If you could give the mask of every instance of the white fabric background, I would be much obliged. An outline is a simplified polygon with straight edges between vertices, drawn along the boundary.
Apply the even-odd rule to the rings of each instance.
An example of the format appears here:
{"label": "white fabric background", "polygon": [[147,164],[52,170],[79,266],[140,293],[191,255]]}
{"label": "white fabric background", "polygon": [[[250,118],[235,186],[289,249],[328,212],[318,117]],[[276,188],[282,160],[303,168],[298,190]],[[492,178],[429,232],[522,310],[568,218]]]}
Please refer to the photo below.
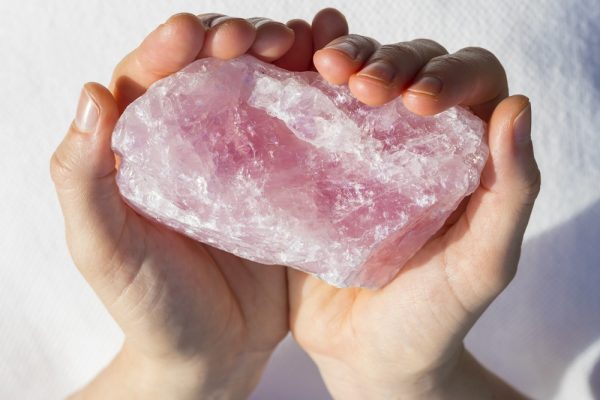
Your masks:
{"label": "white fabric background", "polygon": [[[600,397],[600,56],[600,4],[597,0],[493,1],[393,1],[369,2],[247,1],[241,0],[148,2],[123,0],[1,1],[0,8],[0,399],[60,398],[93,377],[118,349],[123,336],[73,266],[64,243],[62,220],[48,174],[48,159],[72,119],[81,84],[91,80],[107,83],[114,64],[156,26],[176,11],[219,12],[246,17],[261,15],[282,20],[300,17],[310,20],[316,11],[325,6],[336,6],[347,14],[352,32],[366,34],[387,43],[425,36],[439,41],[452,52],[470,44],[490,48],[506,66],[512,93],[529,94],[534,110],[534,140],[543,178],[543,188],[528,231],[519,273],[514,282],[482,318],[466,341],[484,363],[534,398],[581,399]],[[281,344],[253,398],[262,399],[328,399],[313,365],[290,339]]]}

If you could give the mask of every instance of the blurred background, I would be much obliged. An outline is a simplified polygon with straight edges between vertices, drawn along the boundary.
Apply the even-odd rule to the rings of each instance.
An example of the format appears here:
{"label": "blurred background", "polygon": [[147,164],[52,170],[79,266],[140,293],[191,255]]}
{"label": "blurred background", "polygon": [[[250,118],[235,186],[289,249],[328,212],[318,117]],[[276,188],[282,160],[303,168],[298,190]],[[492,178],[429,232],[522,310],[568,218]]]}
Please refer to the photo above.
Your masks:
{"label": "blurred background", "polygon": [[[310,20],[319,9],[332,5],[346,14],[351,32],[368,35],[387,43],[425,37],[438,41],[452,52],[466,46],[482,46],[494,52],[506,68],[512,94],[523,93],[531,98],[534,115],[533,139],[544,182],[525,241],[519,272],[511,285],[489,309],[470,334],[466,344],[484,364],[530,396],[541,399],[600,399],[600,4],[599,0],[484,1],[327,1],[251,1],[245,0],[144,2],[129,0],[45,1],[0,1],[0,310],[0,399],[34,399],[63,397],[92,378],[118,351],[123,335],[71,263],[65,243],[62,218],[48,173],[49,158],[72,120],[82,83],[89,81],[108,83],[113,66],[154,28],[176,12],[215,12],[244,17],[263,16],[284,21],[294,18]],[[314,365],[288,337],[277,350],[253,399],[329,399]]]}

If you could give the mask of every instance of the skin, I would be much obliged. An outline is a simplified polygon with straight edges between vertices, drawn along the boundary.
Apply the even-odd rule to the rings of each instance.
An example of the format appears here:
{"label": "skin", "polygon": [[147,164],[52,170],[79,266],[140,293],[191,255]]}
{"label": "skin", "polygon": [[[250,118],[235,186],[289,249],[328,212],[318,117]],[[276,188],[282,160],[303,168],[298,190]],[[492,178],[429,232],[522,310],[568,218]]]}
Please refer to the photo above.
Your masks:
{"label": "skin", "polygon": [[[347,83],[355,96],[369,105],[380,105],[402,94],[405,106],[417,114],[431,115],[458,104],[469,107],[478,115],[489,122],[490,158],[483,171],[480,187],[463,203],[442,228],[403,268],[394,280],[381,290],[338,289],[304,273],[288,269],[290,313],[290,326],[295,338],[317,364],[329,389],[335,398],[347,399],[434,398],[520,398],[518,394],[480,366],[463,348],[463,338],[491,301],[505,288],[516,272],[523,235],[540,185],[540,178],[529,135],[531,110],[527,97],[520,96],[507,97],[508,89],[504,70],[496,58],[485,49],[467,48],[449,56],[440,44],[424,39],[382,46],[373,39],[354,35],[337,39],[326,48],[315,53],[314,63],[321,74],[333,83]],[[434,93],[430,83],[418,83],[425,75],[442,81],[441,91]],[[380,64],[389,65],[391,73],[385,71]]]}
{"label": "skin", "polygon": [[[108,89],[96,83],[85,84],[83,94],[91,99],[90,113],[97,118],[76,118],[51,159],[51,171],[65,219],[67,242],[74,262],[123,330],[126,338],[121,352],[97,378],[72,397],[95,398],[245,398],[254,388],[271,353],[289,329],[318,366],[334,398],[447,398],[518,397],[517,393],[478,364],[463,348],[462,340],[473,323],[514,274],[524,229],[540,185],[527,123],[518,122],[520,135],[514,133],[517,114],[531,115],[525,96],[507,97],[506,77],[495,57],[482,49],[467,49],[449,57],[441,45],[425,40],[383,47],[373,39],[349,34],[345,17],[335,9],[323,9],[311,21],[291,20],[286,25],[261,18],[246,20],[214,14],[177,14],[160,26],[118,64]],[[467,105],[488,121],[491,156],[483,174],[480,188],[449,219],[444,228],[414,257],[393,282],[378,292],[356,289],[335,289],[299,271],[254,263],[197,242],[140,217],[122,201],[114,180],[118,162],[110,148],[110,136],[121,111],[155,81],[173,73],[199,57],[232,58],[247,52],[281,67],[296,71],[316,69],[333,84],[348,83],[355,97],[370,105],[382,104],[401,94],[408,109],[427,116],[457,104]],[[421,76],[435,76],[443,81],[441,93],[431,93],[431,86],[416,83]],[[371,66],[377,61],[391,64],[393,80],[385,81],[381,68]]]}
{"label": "skin", "polygon": [[[64,215],[68,247],[76,265],[121,327],[126,337],[122,350],[112,363],[92,382],[73,397],[126,398],[244,398],[254,388],[271,353],[288,331],[288,313],[286,272],[283,267],[260,265],[199,243],[141,217],[125,204],[120,196],[114,179],[118,162],[110,148],[110,135],[122,110],[156,80],[173,73],[200,57],[232,58],[248,52],[266,60],[279,59],[291,68],[300,70],[312,65],[313,42],[324,43],[333,39],[330,32],[317,29],[324,19],[332,19],[332,11],[325,10],[315,17],[315,30],[304,21],[294,20],[286,25],[264,19],[246,20],[212,14],[195,15],[179,14],[172,17],[154,31],[116,66],[109,89],[95,83],[85,84],[83,93],[92,99],[91,113],[97,112],[97,127],[90,127],[76,118],[51,160],[51,173]],[[342,34],[347,34],[346,21],[333,11],[333,19],[338,18]],[[292,56],[286,57],[289,48],[298,50]],[[300,31],[300,43],[295,38],[295,31]]]}

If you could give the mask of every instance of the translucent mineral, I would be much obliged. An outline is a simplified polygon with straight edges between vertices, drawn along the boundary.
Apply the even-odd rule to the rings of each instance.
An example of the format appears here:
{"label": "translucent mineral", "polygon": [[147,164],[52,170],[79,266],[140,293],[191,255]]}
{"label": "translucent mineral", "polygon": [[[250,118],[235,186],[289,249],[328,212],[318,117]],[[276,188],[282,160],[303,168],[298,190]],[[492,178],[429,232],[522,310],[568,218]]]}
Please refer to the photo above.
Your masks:
{"label": "translucent mineral", "polygon": [[113,135],[113,149],[120,157],[117,182],[123,197],[137,212],[199,241],[256,262],[289,266],[314,275],[333,285],[341,287],[356,286],[374,288],[383,287],[442,225],[461,200],[478,186],[480,174],[488,154],[484,139],[485,123],[465,108],[457,107],[431,117],[416,116],[404,107],[400,98],[379,107],[369,107],[356,100],[345,86],[330,85],[315,72],[290,72],[247,56],[227,61],[208,58],[196,61],[179,72],[157,82],[127,108],[118,122]]}

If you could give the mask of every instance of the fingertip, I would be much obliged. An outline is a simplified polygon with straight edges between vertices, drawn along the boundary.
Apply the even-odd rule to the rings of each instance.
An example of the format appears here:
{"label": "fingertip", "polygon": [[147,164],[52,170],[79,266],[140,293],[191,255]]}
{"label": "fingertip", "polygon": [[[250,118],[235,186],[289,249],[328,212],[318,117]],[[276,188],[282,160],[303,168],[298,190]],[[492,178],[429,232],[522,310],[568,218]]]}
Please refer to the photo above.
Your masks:
{"label": "fingertip", "polygon": [[[527,147],[531,142],[531,107],[529,98],[523,95],[513,95],[502,100],[493,112],[490,122],[490,146],[493,151],[501,152],[505,154],[513,154],[513,151],[508,152],[509,149]],[[510,129],[509,135],[503,132]]]}
{"label": "fingertip", "polygon": [[73,121],[73,128],[76,132],[91,135],[93,135],[96,131],[100,114],[100,108],[95,99],[90,94],[92,88],[86,83],[81,90],[76,111],[75,117]]}
{"label": "fingertip", "polygon": [[427,116],[434,115],[443,111],[451,106],[451,102],[445,101],[445,97],[449,95],[444,96],[444,82],[436,76],[431,75],[429,76],[421,76],[406,89],[403,94],[403,102],[406,108],[415,113],[420,115]]}
{"label": "fingertip", "polygon": [[347,83],[350,76],[357,68],[354,62],[347,53],[331,48],[325,48],[315,52],[313,56],[313,62],[318,72],[330,83],[339,85]]}
{"label": "fingertip", "polygon": [[229,59],[237,57],[247,52],[255,41],[256,35],[256,29],[251,23],[244,19],[240,18],[229,18],[208,29],[206,34],[204,44],[198,56],[199,58],[211,56],[222,59]]}
{"label": "fingertip", "polygon": [[333,7],[327,7],[318,11],[313,19],[313,23],[320,20],[321,19],[326,19],[330,18],[337,19],[342,19],[346,21],[345,17],[342,12],[337,9]]}
{"label": "fingertip", "polygon": [[172,41],[173,45],[181,46],[182,51],[184,49],[188,59],[193,54],[193,50],[199,50],[203,44],[206,32],[206,28],[202,24],[195,15],[188,13],[181,13],[173,16],[165,23],[165,27],[163,35],[165,39]]}
{"label": "fingertip", "polygon": [[306,21],[302,19],[292,19],[292,20],[287,21],[286,26],[293,30],[296,34],[296,37],[298,32],[298,31],[307,32],[305,33],[310,33],[311,29],[311,25]]}
{"label": "fingertip", "polygon": [[294,30],[283,24],[275,21],[267,21],[257,26],[256,38],[250,49],[250,53],[263,60],[269,62],[281,57],[293,46],[295,35]]}
{"label": "fingertip", "polygon": [[51,175],[54,182],[60,186],[71,183],[73,178],[85,180],[105,176],[114,170],[115,162],[111,147],[112,132],[119,116],[117,104],[109,90],[100,84],[93,82],[89,82],[83,85],[74,119],[65,137],[52,156],[50,166]]}
{"label": "fingertip", "polygon": [[447,108],[441,102],[439,97],[422,93],[418,93],[410,91],[405,91],[402,96],[402,100],[405,107],[410,111],[416,114],[424,116],[431,116],[442,112]]}
{"label": "fingertip", "polygon": [[118,108],[115,100],[111,93],[108,89],[96,82],[89,82],[84,84],[81,90],[74,120],[73,121],[73,130],[77,133],[85,134],[90,136],[97,135],[106,131],[106,126],[109,125],[112,132],[112,128],[119,116]]}
{"label": "fingertip", "polygon": [[499,103],[494,112],[493,116],[499,117],[504,116],[508,113],[516,117],[522,110],[530,104],[529,98],[524,95],[518,94],[507,97]]}
{"label": "fingertip", "polygon": [[516,143],[517,137],[520,133],[528,137],[531,129],[531,107],[528,97],[521,95],[515,95],[502,100],[493,112],[488,129],[489,157],[481,175],[481,190],[476,191],[474,196],[480,200],[480,204],[471,207],[471,226],[485,229],[489,226],[491,218],[497,218],[494,222],[495,230],[509,238],[521,238],[527,225],[530,214],[541,187],[541,175],[535,159],[532,142],[528,138],[525,145],[521,146]]}
{"label": "fingertip", "polygon": [[[115,167],[115,158],[111,148],[112,134],[116,124],[120,116],[118,105],[110,90],[98,83],[94,82],[89,82],[83,85],[82,93],[89,98],[89,104],[93,104],[97,112],[91,134],[82,136],[90,136],[92,139],[90,145],[89,151],[91,151],[89,158],[90,162],[90,167],[96,171],[97,176],[101,176],[111,170]],[[79,108],[73,125],[80,129],[78,120],[89,121],[95,117],[91,114],[80,116]]]}
{"label": "fingertip", "polygon": [[205,38],[205,28],[195,15],[187,13],[180,13],[172,16],[163,24],[150,34],[142,43],[139,48],[138,57],[140,64],[157,76],[165,76],[181,68],[191,62],[202,48]]}
{"label": "fingertip", "polygon": [[348,34],[348,24],[344,15],[337,9],[329,7],[321,10],[315,15],[311,24],[313,33],[313,45],[315,50],[318,50],[322,48],[328,43],[337,38]]}
{"label": "fingertip", "polygon": [[370,106],[380,106],[392,100],[398,96],[398,89],[392,84],[370,77],[354,74],[350,78],[348,83],[350,90],[355,97],[362,102]]}
{"label": "fingertip", "polygon": [[487,164],[482,175],[482,183],[489,187],[496,187],[495,191],[507,195],[514,195],[515,200],[521,204],[532,205],[539,191],[540,185],[540,173],[535,159],[531,137],[531,105],[528,98],[522,95],[514,95],[505,99],[497,106],[492,115],[489,126],[489,143],[491,163]]}
{"label": "fingertip", "polygon": [[311,66],[311,62],[313,50],[311,27],[309,23],[301,19],[292,19],[285,24],[294,31],[294,40],[291,46],[286,53],[274,62],[274,64],[282,68],[292,71],[307,71]]}
{"label": "fingertip", "polygon": [[205,30],[198,18],[192,14],[182,13],[172,16],[148,35],[137,48],[126,56],[115,68],[111,82],[109,86],[118,102],[120,109],[124,109],[128,104],[143,93],[147,87],[157,80],[177,71],[193,61],[203,45],[205,34]]}
{"label": "fingertip", "polygon": [[88,82],[83,85],[83,89],[96,105],[100,116],[99,121],[100,125],[114,124],[119,117],[119,111],[115,100],[111,92],[104,86],[96,82]]}

